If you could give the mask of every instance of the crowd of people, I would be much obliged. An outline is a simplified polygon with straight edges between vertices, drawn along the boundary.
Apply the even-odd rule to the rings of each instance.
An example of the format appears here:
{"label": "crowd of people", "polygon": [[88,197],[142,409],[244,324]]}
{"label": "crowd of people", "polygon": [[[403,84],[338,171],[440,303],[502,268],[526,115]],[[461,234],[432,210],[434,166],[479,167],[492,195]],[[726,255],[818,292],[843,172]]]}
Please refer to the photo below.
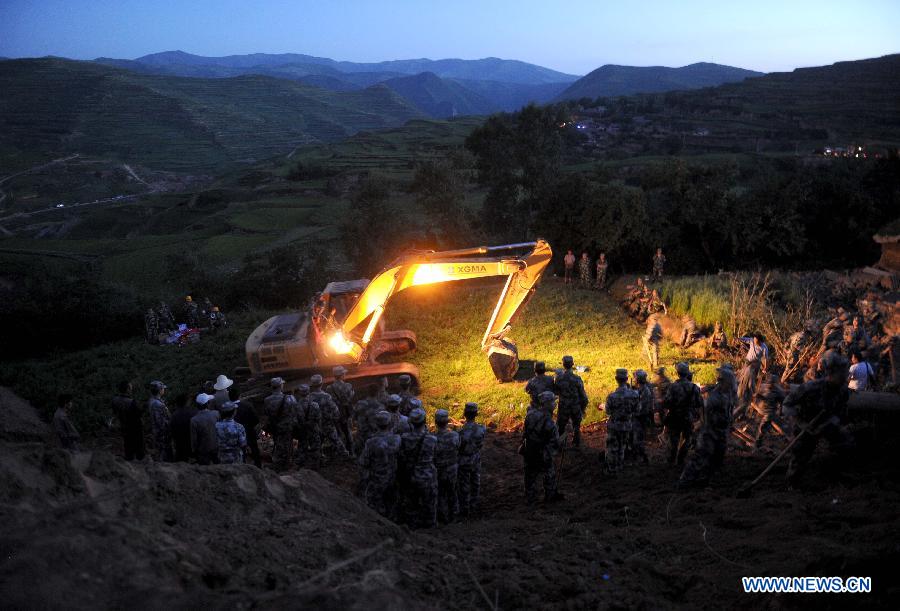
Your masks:
{"label": "crowd of people", "polygon": [[[605,252],[600,252],[598,257],[593,266],[595,273],[592,277],[592,268],[591,259],[587,251],[583,251],[578,260],[570,248],[563,258],[564,268],[564,284],[576,287],[576,261],[578,276],[577,287],[584,289],[594,288],[598,290],[606,288],[608,281],[608,274],[609,264]],[[659,281],[663,278],[666,259],[661,247],[657,249],[652,259],[651,276]]]}
{"label": "crowd of people", "polygon": [[191,336],[196,336],[200,329],[215,331],[225,328],[228,324],[226,316],[219,306],[215,306],[207,296],[200,304],[194,301],[192,295],[187,295],[177,310],[179,323],[166,302],[161,300],[156,307],[149,307],[144,314],[144,327],[146,342],[152,344],[161,344],[161,335],[166,337],[167,342],[171,337],[171,343],[182,341]]}

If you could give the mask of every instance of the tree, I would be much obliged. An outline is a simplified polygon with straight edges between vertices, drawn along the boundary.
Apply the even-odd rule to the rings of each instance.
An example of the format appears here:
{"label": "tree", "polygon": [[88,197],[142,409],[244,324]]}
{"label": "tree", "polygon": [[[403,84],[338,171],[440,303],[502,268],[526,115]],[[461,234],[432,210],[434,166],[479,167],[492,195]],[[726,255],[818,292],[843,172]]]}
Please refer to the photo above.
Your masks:
{"label": "tree", "polygon": [[410,233],[404,214],[390,206],[391,185],[385,177],[374,175],[365,179],[351,196],[349,209],[340,227],[340,239],[344,252],[359,273],[371,275],[380,270],[386,262],[403,248]]}
{"label": "tree", "polygon": [[463,204],[464,194],[462,181],[449,163],[437,161],[427,161],[417,166],[410,189],[417,197],[417,201],[427,214],[430,226],[443,247],[460,243],[470,232],[470,222]]}

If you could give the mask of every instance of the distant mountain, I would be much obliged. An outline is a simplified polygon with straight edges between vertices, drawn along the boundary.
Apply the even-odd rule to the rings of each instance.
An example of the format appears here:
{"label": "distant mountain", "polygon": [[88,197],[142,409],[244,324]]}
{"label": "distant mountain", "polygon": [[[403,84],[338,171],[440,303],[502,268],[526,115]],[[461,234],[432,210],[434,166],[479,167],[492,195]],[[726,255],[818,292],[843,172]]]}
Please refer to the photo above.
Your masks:
{"label": "distant mountain", "polygon": [[563,73],[525,62],[495,58],[487,58],[475,60],[449,59],[434,60],[426,59],[396,60],[372,63],[347,62],[300,54],[256,54],[215,57],[198,56],[179,51],[170,51],[143,56],[134,60],[141,64],[160,67],[170,66],[214,66],[245,69],[262,67],[271,68],[293,64],[307,64],[325,66],[344,73],[373,72],[389,72],[411,75],[430,72],[440,77],[528,84],[540,84],[575,81],[578,76]]}
{"label": "distant mountain", "polygon": [[540,84],[524,84],[482,80],[456,79],[450,79],[493,103],[495,111],[499,110],[509,112],[514,111],[532,102],[539,104],[544,104],[551,101],[568,86],[568,83],[560,82]]}
{"label": "distant mountain", "polygon": [[556,97],[558,101],[583,98],[590,98],[629,95],[639,93],[656,93],[677,90],[687,90],[720,85],[725,83],[741,81],[750,77],[762,76],[764,73],[711,63],[697,63],[679,68],[657,66],[647,67],[604,65],[573,83]]}
{"label": "distant mountain", "polygon": [[190,78],[141,74],[95,63],[56,59],[27,59],[0,62],[0,152],[16,154],[61,154],[72,152],[118,158],[161,169],[193,171],[212,171],[234,162],[244,162],[289,152],[295,147],[309,142],[338,140],[359,131],[398,126],[424,115],[388,88],[380,87],[344,92],[331,91],[288,80],[253,75],[218,79]]}
{"label": "distant mountain", "polygon": [[490,114],[495,108],[492,102],[471,91],[462,85],[447,79],[442,79],[433,73],[425,72],[417,75],[400,77],[388,80],[376,86],[389,88],[424,113],[435,118],[447,118],[460,115],[477,115]]}

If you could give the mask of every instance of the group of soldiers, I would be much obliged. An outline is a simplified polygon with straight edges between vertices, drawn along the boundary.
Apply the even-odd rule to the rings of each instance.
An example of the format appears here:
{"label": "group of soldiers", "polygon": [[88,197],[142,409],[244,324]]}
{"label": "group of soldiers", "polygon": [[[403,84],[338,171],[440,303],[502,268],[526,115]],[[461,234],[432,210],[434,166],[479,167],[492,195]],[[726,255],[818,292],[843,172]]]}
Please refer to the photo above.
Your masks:
{"label": "group of soldiers", "polygon": [[[187,295],[182,303],[178,313],[179,319],[185,324],[187,329],[207,328],[214,331],[227,327],[227,320],[224,313],[206,297],[200,305],[194,301],[191,295]],[[175,316],[165,301],[160,301],[156,308],[151,307],[147,309],[144,315],[145,335],[147,343],[158,344],[160,334],[168,334],[179,329]]]}
{"label": "group of soldiers", "polygon": [[[604,252],[600,253],[594,265],[595,274],[592,278],[591,260],[587,252],[583,251],[580,258],[576,260],[576,256],[570,248],[563,259],[564,265],[564,284],[575,286],[576,261],[578,269],[578,287],[584,289],[593,288],[599,290],[607,287],[609,263]],[[662,280],[666,259],[661,248],[658,248],[652,260],[652,276],[658,280]]]}
{"label": "group of soldiers", "polygon": [[312,469],[322,465],[324,447],[329,446],[332,455],[356,458],[359,470],[358,492],[374,510],[388,518],[415,528],[426,528],[467,516],[477,507],[480,491],[481,452],[486,428],[477,423],[478,405],[467,402],[464,411],[465,422],[458,432],[450,428],[449,412],[438,409],[434,417],[435,431],[429,432],[422,404],[411,388],[411,377],[405,374],[398,377],[399,390],[389,394],[385,384],[370,384],[359,399],[352,385],[345,380],[346,368],[339,366],[333,368],[334,381],[324,389],[322,375],[315,374],[291,394],[285,394],[283,378],[272,378],[272,392],[265,400],[265,414],[274,443],[273,464],[277,470],[287,471],[296,462]]}

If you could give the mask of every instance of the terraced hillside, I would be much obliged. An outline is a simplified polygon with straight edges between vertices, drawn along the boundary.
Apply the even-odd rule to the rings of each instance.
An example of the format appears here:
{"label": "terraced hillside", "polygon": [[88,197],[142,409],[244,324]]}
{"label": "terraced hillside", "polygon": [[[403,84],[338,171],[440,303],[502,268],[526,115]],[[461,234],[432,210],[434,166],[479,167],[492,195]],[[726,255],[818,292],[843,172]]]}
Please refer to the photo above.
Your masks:
{"label": "terraced hillside", "polygon": [[302,144],[340,139],[359,131],[397,126],[421,114],[387,88],[379,87],[349,92],[334,92],[291,81],[248,75],[231,79],[192,79],[138,74],[92,63],[57,59],[11,60],[0,63],[0,167],[3,175],[40,155],[50,159],[71,152],[114,158],[158,169],[189,171],[219,171],[237,162],[249,162],[289,151]]}

